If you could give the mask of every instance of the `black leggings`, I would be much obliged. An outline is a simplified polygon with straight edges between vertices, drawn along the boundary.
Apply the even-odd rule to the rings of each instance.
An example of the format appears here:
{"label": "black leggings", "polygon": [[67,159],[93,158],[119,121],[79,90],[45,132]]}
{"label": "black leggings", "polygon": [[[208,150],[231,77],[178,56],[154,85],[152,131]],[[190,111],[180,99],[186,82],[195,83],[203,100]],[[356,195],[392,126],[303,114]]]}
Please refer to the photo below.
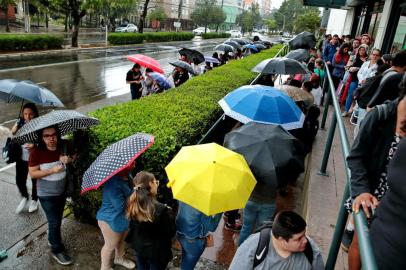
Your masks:
{"label": "black leggings", "polygon": [[[27,185],[26,187],[28,172],[28,161],[18,160],[16,163],[16,183],[18,188],[21,195],[22,196],[28,199],[29,195],[28,194]],[[32,200],[38,201],[37,190],[36,179],[31,179],[32,183]]]}

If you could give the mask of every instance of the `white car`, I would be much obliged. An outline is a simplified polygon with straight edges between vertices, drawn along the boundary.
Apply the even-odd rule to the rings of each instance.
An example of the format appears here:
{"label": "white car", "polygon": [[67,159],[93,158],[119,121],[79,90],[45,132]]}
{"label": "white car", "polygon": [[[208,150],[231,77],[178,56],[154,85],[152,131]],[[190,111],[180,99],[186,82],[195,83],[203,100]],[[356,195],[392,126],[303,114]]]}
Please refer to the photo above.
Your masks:
{"label": "white car", "polygon": [[232,38],[238,38],[242,37],[242,33],[238,30],[232,30],[225,32],[230,34]]}
{"label": "white car", "polygon": [[[205,27],[199,27],[195,29],[194,28],[193,33],[195,35],[203,35],[201,34],[205,33]],[[206,33],[210,33],[210,29],[208,27],[206,30]]]}
{"label": "white car", "polygon": [[128,24],[126,25],[122,25],[116,28],[115,31],[116,32],[138,32],[138,27],[136,25],[132,24]]}

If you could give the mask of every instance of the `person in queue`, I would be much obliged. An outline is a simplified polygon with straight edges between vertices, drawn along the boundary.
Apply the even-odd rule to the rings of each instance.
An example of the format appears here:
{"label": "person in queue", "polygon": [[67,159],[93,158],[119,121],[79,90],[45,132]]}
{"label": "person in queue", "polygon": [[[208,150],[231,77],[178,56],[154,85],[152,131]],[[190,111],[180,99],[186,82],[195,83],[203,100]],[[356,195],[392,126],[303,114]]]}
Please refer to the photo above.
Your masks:
{"label": "person in queue", "polygon": [[108,270],[112,269],[112,264],[111,260],[114,252],[114,264],[121,265],[128,269],[133,269],[136,264],[132,261],[124,258],[125,252],[125,243],[124,241],[128,234],[129,226],[129,219],[126,218],[125,213],[127,200],[131,194],[132,190],[129,184],[129,174],[135,165],[135,161],[132,165],[121,171],[109,179],[104,185],[102,199],[102,204],[97,213],[96,218],[98,221],[98,225],[102,233],[104,241],[104,244],[101,250],[101,270]]}
{"label": "person in queue", "polygon": [[[34,147],[34,143],[26,143],[21,146],[22,153],[21,158],[16,161],[16,184],[22,198],[16,209],[17,214],[22,212],[26,207],[28,203],[29,205],[28,212],[31,213],[37,211],[38,207],[37,185],[36,184],[37,182],[35,178],[31,178],[32,188],[31,201],[29,202],[29,195],[27,188],[28,166],[28,162],[30,153]],[[38,110],[34,103],[26,103],[22,109],[22,114],[11,130],[12,134],[15,135],[20,128],[27,123],[33,119],[39,116]]]}
{"label": "person in queue", "polygon": [[[76,157],[68,143],[62,140],[57,126],[51,126],[39,131],[38,134],[39,139],[37,147],[34,147],[30,154],[29,161],[29,173],[32,178],[37,179],[37,191],[39,200],[44,211],[48,222],[48,242],[51,248],[51,255],[59,264],[64,265],[72,264],[72,259],[65,252],[65,248],[62,242],[61,231],[61,227],[66,198],[66,176],[65,165],[72,162]],[[67,154],[63,149],[66,143]]]}
{"label": "person in queue", "polygon": [[132,68],[127,72],[126,79],[126,84],[130,84],[131,96],[132,100],[141,98],[142,94],[142,83],[144,78],[143,77],[141,71],[141,66],[138,64],[134,64]]}
{"label": "person in queue", "polygon": [[170,214],[171,209],[165,205],[158,202],[156,198],[158,190],[159,181],[155,179],[155,176],[149,172],[141,171],[135,177],[133,181],[134,188],[132,193],[128,200],[126,214],[127,218],[130,219],[130,232],[128,240],[136,252],[137,269],[142,270],[164,270],[169,262],[172,258],[172,253],[171,249],[172,239],[176,232],[175,223]]}

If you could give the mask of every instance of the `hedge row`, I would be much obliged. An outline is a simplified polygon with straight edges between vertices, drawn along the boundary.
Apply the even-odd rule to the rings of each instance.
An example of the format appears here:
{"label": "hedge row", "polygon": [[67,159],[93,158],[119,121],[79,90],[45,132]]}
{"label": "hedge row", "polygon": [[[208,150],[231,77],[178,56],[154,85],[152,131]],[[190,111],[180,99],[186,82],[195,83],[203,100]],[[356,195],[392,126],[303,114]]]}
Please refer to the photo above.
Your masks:
{"label": "hedge row", "polygon": [[18,35],[8,34],[0,34],[0,51],[10,51],[31,50],[54,49],[58,49],[62,48],[63,40],[63,36],[49,35],[43,34],[39,35],[27,34]]}
{"label": "hedge row", "polygon": [[148,42],[153,42],[176,41],[185,41],[193,39],[194,36],[193,33],[185,32],[155,32],[153,33],[110,33],[108,36],[108,40],[110,44],[115,45],[135,44],[142,43],[144,40]]}
{"label": "hedge row", "polygon": [[[281,46],[276,46],[270,49],[237,61],[233,61],[223,66],[216,68],[205,74],[191,79],[179,87],[160,94],[148,96],[142,99],[102,108],[90,114],[99,119],[101,124],[90,130],[74,136],[79,150],[79,160],[75,163],[80,176],[102,150],[112,143],[138,132],[144,132],[155,135],[155,144],[137,159],[137,169],[143,169],[153,172],[157,178],[162,180],[166,178],[164,168],[183,145],[195,145],[199,140],[223,112],[217,102],[228,93],[236,88],[251,82],[257,74],[252,73],[251,69],[262,60],[273,57]],[[93,191],[81,196],[74,196],[73,210],[76,217],[84,222],[91,222],[100,206],[101,192]]]}
{"label": "hedge row", "polygon": [[203,39],[207,39],[222,38],[228,38],[232,35],[231,34],[223,32],[213,32],[209,33],[203,33],[202,36]]}

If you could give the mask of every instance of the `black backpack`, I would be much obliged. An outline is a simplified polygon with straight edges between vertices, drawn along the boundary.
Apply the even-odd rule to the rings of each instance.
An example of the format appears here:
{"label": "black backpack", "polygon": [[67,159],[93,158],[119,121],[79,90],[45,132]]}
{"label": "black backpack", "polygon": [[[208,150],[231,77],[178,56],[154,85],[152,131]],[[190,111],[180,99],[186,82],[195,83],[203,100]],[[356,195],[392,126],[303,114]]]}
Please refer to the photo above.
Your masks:
{"label": "black backpack", "polygon": [[381,74],[368,78],[364,84],[356,89],[353,94],[354,98],[357,102],[360,108],[365,109],[379,87],[383,76],[384,75]]}
{"label": "black backpack", "polygon": [[[270,235],[272,227],[273,222],[268,222],[258,228],[257,232],[259,231],[260,235],[258,245],[255,254],[254,260],[253,269],[263,262],[267,255],[270,241]],[[311,246],[310,242],[308,239],[304,252],[303,252],[310,264],[311,266],[313,262],[313,250]]]}
{"label": "black backpack", "polygon": [[16,162],[16,161],[21,159],[22,153],[21,145],[12,141],[13,140],[9,137],[7,140],[5,145],[2,150],[2,154],[3,158],[8,164]]}

